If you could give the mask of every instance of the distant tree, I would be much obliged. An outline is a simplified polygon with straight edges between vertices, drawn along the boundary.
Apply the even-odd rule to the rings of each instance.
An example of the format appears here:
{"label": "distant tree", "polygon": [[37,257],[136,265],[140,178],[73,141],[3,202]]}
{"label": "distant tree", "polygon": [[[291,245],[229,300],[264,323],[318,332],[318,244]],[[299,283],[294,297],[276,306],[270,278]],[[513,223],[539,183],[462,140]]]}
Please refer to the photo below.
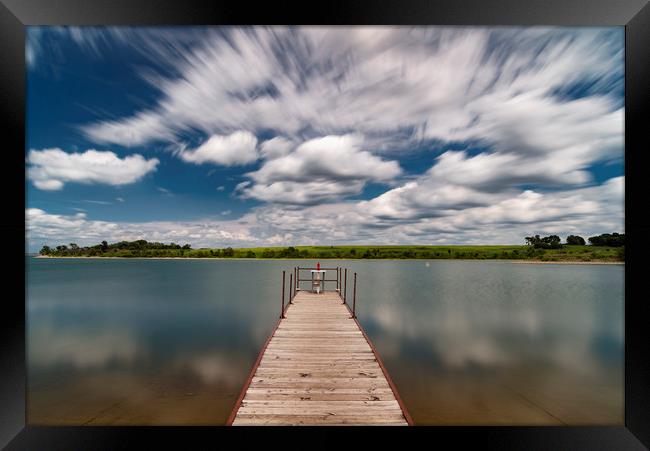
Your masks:
{"label": "distant tree", "polygon": [[51,254],[52,251],[50,247],[46,245],[44,245],[40,251],[40,255],[47,255]]}
{"label": "distant tree", "polygon": [[599,246],[620,247],[625,245],[625,234],[611,233],[613,234],[602,234],[597,236],[589,237],[588,240],[591,244],[595,246]]}
{"label": "distant tree", "polygon": [[187,250],[191,249],[191,245],[190,244],[186,244],[182,246],[182,249],[186,249]]}
{"label": "distant tree", "polygon": [[149,243],[145,240],[141,239],[142,240],[138,240],[131,243],[133,245],[129,247],[140,248],[146,248],[148,244]]}
{"label": "distant tree", "polygon": [[569,235],[566,239],[566,243],[569,245],[585,245],[586,243],[583,237],[575,235]]}
{"label": "distant tree", "polygon": [[226,247],[228,248],[223,249],[222,253],[223,257],[233,257],[234,255],[234,250],[230,247]]}
{"label": "distant tree", "polygon": [[292,246],[291,246],[279,251],[279,256],[283,258],[295,258],[299,257],[300,254],[299,250]]}
{"label": "distant tree", "polygon": [[79,248],[79,246],[75,243],[70,243],[70,249],[74,250],[78,250]]}
{"label": "distant tree", "polygon": [[535,247],[539,247],[541,243],[541,239],[539,235],[533,235],[535,236],[531,236],[525,237],[525,241],[527,245]]}
{"label": "distant tree", "polygon": [[101,242],[101,246],[100,248],[101,252],[106,252],[108,249],[108,245],[107,241],[103,241]]}
{"label": "distant tree", "polygon": [[246,257],[249,258],[256,258],[256,254],[253,251],[249,250],[248,252],[247,250]]}
{"label": "distant tree", "polygon": [[560,237],[556,235],[552,235],[545,237],[540,237],[538,234],[533,236],[525,237],[526,244],[534,248],[549,249],[555,249],[561,247],[561,241]]}
{"label": "distant tree", "polygon": [[546,245],[542,247],[546,248],[549,248],[553,249],[560,248],[561,246],[561,240],[559,236],[555,235],[550,235],[550,236],[542,238],[542,242]]}
{"label": "distant tree", "polygon": [[525,241],[527,245],[534,246],[535,244],[536,243],[540,241],[540,236],[538,235],[534,235],[536,236],[529,236],[525,237]]}

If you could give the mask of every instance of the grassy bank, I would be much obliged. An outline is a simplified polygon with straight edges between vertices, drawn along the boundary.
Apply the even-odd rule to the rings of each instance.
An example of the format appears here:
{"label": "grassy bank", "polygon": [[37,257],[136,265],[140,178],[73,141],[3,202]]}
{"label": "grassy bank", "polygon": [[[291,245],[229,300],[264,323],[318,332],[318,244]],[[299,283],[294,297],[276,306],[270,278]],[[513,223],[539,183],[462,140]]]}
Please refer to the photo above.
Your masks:
{"label": "grassy bank", "polygon": [[94,252],[83,249],[73,251],[69,249],[64,252],[53,251],[49,256],[138,257],[216,258],[259,258],[336,259],[494,259],[543,261],[606,262],[624,261],[624,248],[580,245],[563,245],[558,249],[536,249],[531,246],[521,245],[493,245],[471,246],[456,245],[444,246],[424,246],[403,245],[399,246],[310,246],[239,248],[213,249],[209,248],[191,249],[137,249],[109,248],[101,252]]}

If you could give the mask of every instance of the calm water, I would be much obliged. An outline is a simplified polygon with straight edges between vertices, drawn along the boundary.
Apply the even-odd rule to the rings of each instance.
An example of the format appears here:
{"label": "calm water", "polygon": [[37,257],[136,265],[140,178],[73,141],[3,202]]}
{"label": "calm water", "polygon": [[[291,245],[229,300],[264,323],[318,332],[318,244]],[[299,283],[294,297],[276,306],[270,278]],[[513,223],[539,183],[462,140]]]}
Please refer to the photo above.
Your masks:
{"label": "calm water", "polygon": [[[623,424],[623,319],[624,267],[617,265],[540,265],[476,261],[353,261],[328,261],[326,266],[345,266],[359,273],[357,308],[359,319],[379,352],[416,424]],[[198,260],[88,260],[27,258],[28,355],[28,415],[30,424],[224,424],[262,344],[273,330],[279,311],[281,270],[315,262],[294,261]]]}

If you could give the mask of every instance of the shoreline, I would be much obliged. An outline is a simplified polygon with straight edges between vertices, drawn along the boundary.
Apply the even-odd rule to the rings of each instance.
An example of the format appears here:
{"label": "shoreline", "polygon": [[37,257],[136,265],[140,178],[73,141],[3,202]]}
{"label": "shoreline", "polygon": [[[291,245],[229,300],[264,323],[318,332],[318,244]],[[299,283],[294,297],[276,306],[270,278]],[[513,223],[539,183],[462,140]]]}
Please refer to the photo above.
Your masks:
{"label": "shoreline", "polygon": [[297,258],[256,258],[234,257],[111,257],[89,256],[48,256],[38,255],[33,257],[39,259],[82,259],[111,260],[115,259],[122,260],[214,260],[260,261],[314,260],[321,261],[336,260],[357,261],[421,261],[425,262],[438,261],[455,261],[506,262],[518,264],[557,264],[586,265],[625,265],[625,261],[583,261],[575,260],[552,261],[530,260],[506,259],[445,259],[441,258],[435,259],[413,258],[394,259],[382,258],[365,259],[361,258],[354,259],[338,258],[311,258],[307,259]]}

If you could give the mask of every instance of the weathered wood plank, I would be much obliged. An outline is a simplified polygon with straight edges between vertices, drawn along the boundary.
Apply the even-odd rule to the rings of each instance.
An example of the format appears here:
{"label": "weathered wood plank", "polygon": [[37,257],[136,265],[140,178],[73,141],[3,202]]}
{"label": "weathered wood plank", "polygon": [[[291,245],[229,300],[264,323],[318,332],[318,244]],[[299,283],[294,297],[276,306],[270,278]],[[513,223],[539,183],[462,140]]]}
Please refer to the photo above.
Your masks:
{"label": "weathered wood plank", "polygon": [[370,401],[387,401],[395,398],[391,390],[387,393],[367,394],[360,393],[356,394],[350,393],[335,394],[305,393],[300,395],[296,394],[268,393],[270,394],[260,393],[253,393],[247,394],[245,399],[252,400],[272,400],[281,401],[302,400],[325,401],[359,401],[363,400]]}
{"label": "weathered wood plank", "polygon": [[299,361],[301,362],[282,360],[264,360],[259,366],[259,368],[285,368],[292,369],[296,368],[315,369],[330,369],[334,368],[347,369],[376,369],[376,365],[374,361],[339,360],[337,361],[313,361],[309,362]]}
{"label": "weathered wood plank", "polygon": [[276,376],[280,376],[284,378],[335,378],[339,377],[348,378],[356,378],[357,376],[373,378],[380,378],[384,376],[381,370],[373,370],[369,369],[363,370],[341,370],[337,369],[331,370],[301,369],[289,369],[289,370],[280,368],[268,369],[264,369],[258,368],[256,375],[260,377]]}
{"label": "weathered wood plank", "polygon": [[403,415],[401,414],[379,415],[353,415],[349,416],[345,415],[304,415],[300,414],[296,415],[280,415],[272,414],[268,415],[256,414],[251,415],[247,414],[238,415],[233,425],[265,425],[269,424],[284,425],[298,425],[339,424],[343,425],[350,424],[364,425],[369,424],[381,424],[388,423],[393,424],[398,423],[402,425],[406,424]]}
{"label": "weathered wood plank", "polygon": [[362,414],[365,410],[369,413],[383,412],[396,413],[402,412],[397,401],[392,400],[384,401],[334,401],[330,400],[324,401],[318,400],[270,401],[266,400],[262,401],[258,400],[245,400],[241,402],[240,411],[250,413],[254,410],[259,413],[264,410],[290,410],[298,413],[305,412],[336,411],[336,412],[355,411],[361,410]]}
{"label": "weathered wood plank", "polygon": [[306,393],[319,394],[362,394],[393,393],[389,388],[372,388],[368,389],[358,388],[336,388],[316,389],[280,388],[271,388],[259,389],[251,387],[247,392],[247,394],[261,393],[272,394],[302,394]]}
{"label": "weathered wood plank", "polygon": [[305,407],[285,408],[281,407],[277,408],[269,408],[263,407],[257,408],[241,407],[239,412],[243,415],[276,415],[280,416],[287,415],[294,415],[307,416],[312,415],[347,416],[351,417],[353,416],[369,418],[373,418],[389,416],[399,418],[401,411],[400,407],[383,410],[366,406],[362,406],[355,408],[329,408],[325,407],[321,408],[311,408]]}
{"label": "weathered wood plank", "polygon": [[390,388],[387,383],[378,379],[359,379],[331,378],[326,380],[322,378],[320,381],[300,379],[291,379],[275,380],[265,379],[251,383],[251,388],[295,388],[314,389],[343,388],[343,387],[368,389],[373,388]]}
{"label": "weathered wood plank", "polygon": [[322,354],[318,355],[314,354],[314,350],[288,350],[278,349],[267,352],[269,357],[294,357],[307,360],[321,360],[325,361],[336,358],[343,359],[354,360],[358,358],[369,358],[374,359],[374,354],[370,351],[349,351],[345,352],[333,351],[329,351],[317,350]]}

